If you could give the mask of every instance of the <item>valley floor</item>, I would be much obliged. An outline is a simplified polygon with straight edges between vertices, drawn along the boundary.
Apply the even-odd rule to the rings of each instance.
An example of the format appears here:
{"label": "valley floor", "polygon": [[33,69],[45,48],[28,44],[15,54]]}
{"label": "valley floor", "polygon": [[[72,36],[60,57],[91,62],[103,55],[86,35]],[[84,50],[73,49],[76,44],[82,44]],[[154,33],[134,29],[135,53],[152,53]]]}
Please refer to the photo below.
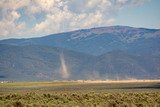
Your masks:
{"label": "valley floor", "polygon": [[0,83],[0,106],[5,107],[160,107],[160,81],[158,80],[151,81],[149,80],[145,80],[137,81],[139,80],[125,81],[94,81],[86,80],[88,81],[80,80],[78,81],[64,81],[42,82],[4,82]]}

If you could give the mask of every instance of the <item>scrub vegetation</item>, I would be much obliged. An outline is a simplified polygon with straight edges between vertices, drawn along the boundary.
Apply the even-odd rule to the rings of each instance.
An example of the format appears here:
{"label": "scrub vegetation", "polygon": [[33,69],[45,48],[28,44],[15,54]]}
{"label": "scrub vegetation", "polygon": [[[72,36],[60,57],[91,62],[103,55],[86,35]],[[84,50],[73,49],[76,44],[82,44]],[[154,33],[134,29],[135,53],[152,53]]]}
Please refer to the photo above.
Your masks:
{"label": "scrub vegetation", "polygon": [[0,105],[3,107],[160,107],[160,98],[159,83],[105,83],[94,83],[72,82],[14,82],[12,83],[6,83],[0,84]]}

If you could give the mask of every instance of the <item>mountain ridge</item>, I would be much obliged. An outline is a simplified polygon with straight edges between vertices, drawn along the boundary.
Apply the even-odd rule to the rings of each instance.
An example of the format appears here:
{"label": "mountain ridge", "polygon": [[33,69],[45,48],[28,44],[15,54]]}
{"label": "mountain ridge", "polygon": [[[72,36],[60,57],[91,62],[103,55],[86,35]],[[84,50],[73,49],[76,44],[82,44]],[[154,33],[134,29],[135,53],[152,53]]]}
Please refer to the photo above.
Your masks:
{"label": "mountain ridge", "polygon": [[160,29],[154,29],[136,28],[124,26],[113,26],[111,27],[104,27],[78,30],[66,33],[54,34],[47,36],[35,38],[25,39],[16,39],[0,40],[0,80],[13,80],[17,81],[28,80],[61,80],[66,79],[68,80],[89,79],[93,80],[98,79],[106,80],[107,79],[115,79],[113,80],[122,79],[160,79]]}
{"label": "mountain ridge", "polygon": [[[147,29],[143,28],[138,29],[138,28],[129,27],[125,26],[126,27],[116,26],[110,26],[112,27],[107,27],[95,28],[83,30],[78,30],[70,32],[57,34],[54,34],[42,37],[36,38],[25,39],[21,39],[15,40],[17,39],[2,40],[1,39],[0,44],[22,45],[41,45],[57,47],[64,48],[89,54],[98,55],[114,50],[118,49],[127,50],[126,48],[130,48],[130,45],[134,44],[138,40],[144,40],[148,42],[147,40],[154,42],[160,42],[159,38],[158,40],[160,33],[160,30],[154,29]],[[89,32],[95,32],[96,29],[96,32],[100,32],[100,34],[91,33]],[[85,47],[87,47],[92,47],[89,49]],[[158,39],[156,40],[151,41],[153,39]],[[96,50],[92,48],[96,48],[98,50]],[[111,28],[111,33],[109,33]],[[105,33],[101,33],[104,32],[105,30]],[[112,49],[110,48],[111,46],[112,48]],[[118,28],[118,32],[117,30]]]}

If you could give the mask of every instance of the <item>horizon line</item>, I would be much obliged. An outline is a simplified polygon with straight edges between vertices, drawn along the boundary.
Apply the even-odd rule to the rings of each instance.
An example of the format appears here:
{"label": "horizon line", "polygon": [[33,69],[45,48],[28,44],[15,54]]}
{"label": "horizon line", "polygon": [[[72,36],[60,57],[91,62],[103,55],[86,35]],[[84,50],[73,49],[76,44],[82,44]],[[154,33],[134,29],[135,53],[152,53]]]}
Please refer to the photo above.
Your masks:
{"label": "horizon line", "polygon": [[19,35],[19,37],[15,37],[3,38],[1,39],[0,37],[0,41],[3,40],[18,39],[16,40],[23,39],[31,39],[44,37],[52,35],[60,34],[64,33],[77,32],[75,31],[85,30],[96,29],[103,28],[116,27],[126,27],[140,29],[156,30],[160,30],[160,28],[152,28],[142,27],[138,27],[123,25],[112,25],[108,26],[103,26],[95,27],[83,28],[85,29],[81,28],[75,30],[65,31],[54,33],[52,33],[48,34],[35,37],[35,36],[24,37],[20,37]]}

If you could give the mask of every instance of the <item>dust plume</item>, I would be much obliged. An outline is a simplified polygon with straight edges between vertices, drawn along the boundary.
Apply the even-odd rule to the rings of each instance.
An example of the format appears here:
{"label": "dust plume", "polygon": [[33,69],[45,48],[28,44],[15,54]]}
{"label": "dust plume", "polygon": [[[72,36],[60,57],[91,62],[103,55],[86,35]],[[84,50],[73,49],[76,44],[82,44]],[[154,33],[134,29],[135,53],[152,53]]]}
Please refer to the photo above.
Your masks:
{"label": "dust plume", "polygon": [[64,58],[64,54],[62,54],[64,53],[60,54],[60,61],[61,65],[60,69],[62,78],[66,79],[69,78],[70,74],[70,73],[67,66]]}

